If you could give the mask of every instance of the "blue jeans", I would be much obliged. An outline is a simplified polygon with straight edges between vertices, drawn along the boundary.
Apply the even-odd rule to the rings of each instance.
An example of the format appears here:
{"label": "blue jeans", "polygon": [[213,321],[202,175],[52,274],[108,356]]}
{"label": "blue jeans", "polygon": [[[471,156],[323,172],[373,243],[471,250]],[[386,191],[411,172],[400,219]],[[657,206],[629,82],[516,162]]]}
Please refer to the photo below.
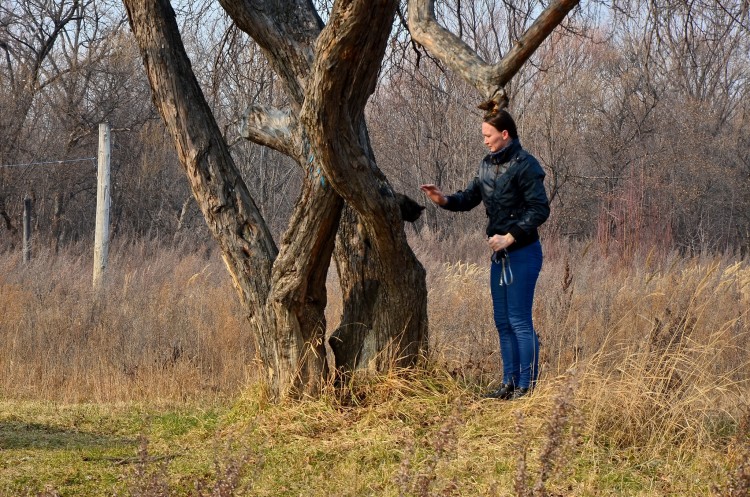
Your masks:
{"label": "blue jeans", "polygon": [[[540,241],[536,242],[508,254],[505,267],[505,278],[503,278],[503,264],[491,262],[490,281],[495,323],[499,333],[501,355],[503,364],[503,383],[513,383],[516,387],[525,388],[533,387],[537,379],[538,372],[539,344],[532,320],[532,309],[535,286],[542,266],[543,256]],[[510,275],[508,268],[512,271],[513,280],[511,284],[507,284]]]}

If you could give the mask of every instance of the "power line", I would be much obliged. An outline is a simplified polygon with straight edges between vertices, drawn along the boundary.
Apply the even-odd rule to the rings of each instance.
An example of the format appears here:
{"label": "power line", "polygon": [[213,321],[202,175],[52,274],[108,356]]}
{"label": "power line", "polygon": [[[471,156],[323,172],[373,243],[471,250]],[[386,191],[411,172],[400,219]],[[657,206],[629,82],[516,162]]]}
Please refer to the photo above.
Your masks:
{"label": "power line", "polygon": [[97,160],[96,156],[91,158],[86,158],[65,160],[49,161],[34,162],[22,164],[8,164],[4,165],[0,164],[0,167],[27,167],[41,165],[54,165],[68,163],[80,162],[93,161]]}

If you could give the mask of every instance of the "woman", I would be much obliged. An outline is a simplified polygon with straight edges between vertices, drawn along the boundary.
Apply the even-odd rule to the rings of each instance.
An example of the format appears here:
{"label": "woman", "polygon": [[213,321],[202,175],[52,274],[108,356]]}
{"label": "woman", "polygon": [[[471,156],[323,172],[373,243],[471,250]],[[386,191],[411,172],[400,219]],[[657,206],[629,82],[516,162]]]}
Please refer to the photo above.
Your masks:
{"label": "woman", "polygon": [[543,256],[537,228],[549,217],[549,204],[543,183],[545,173],[536,159],[522,148],[518,138],[516,125],[509,113],[504,110],[499,110],[485,116],[482,125],[483,140],[490,152],[481,162],[478,174],[464,190],[447,196],[434,184],[421,185],[421,189],[435,203],[448,211],[468,211],[483,202],[489,219],[487,229],[488,243],[493,252],[491,267],[491,289],[495,323],[499,333],[501,355],[503,363],[503,378],[501,387],[485,396],[500,399],[518,399],[528,394],[535,384],[538,372],[539,343],[532,321],[532,309],[535,286],[542,264]]}

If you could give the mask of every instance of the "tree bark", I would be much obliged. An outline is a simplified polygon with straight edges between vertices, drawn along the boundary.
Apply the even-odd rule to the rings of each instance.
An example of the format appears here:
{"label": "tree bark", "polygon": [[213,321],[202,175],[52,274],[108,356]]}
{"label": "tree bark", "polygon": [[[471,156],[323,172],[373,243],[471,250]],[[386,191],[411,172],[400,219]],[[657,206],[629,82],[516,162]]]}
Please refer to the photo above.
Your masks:
{"label": "tree bark", "polygon": [[[380,371],[395,366],[411,365],[426,346],[427,328],[425,272],[408,245],[393,191],[374,161],[363,122],[364,106],[374,88],[388,35],[394,18],[397,1],[373,1],[336,2],[329,22],[317,41],[317,51],[300,119],[307,130],[311,144],[323,166],[328,180],[358,216],[357,224],[345,223],[346,229],[340,230],[337,262],[346,309],[339,328],[332,337],[331,346],[337,356],[337,366],[347,370],[363,367]],[[345,216],[353,220],[353,212]],[[372,265],[365,263],[371,257]]]}
{"label": "tree bark", "polygon": [[194,195],[219,246],[250,323],[257,349],[264,367],[271,395],[275,398],[317,393],[326,372],[325,350],[323,345],[325,294],[325,281],[342,201],[310,174],[307,179],[279,252],[237,169],[194,75],[180,38],[172,8],[166,0],[125,0],[132,29],[140,48],[151,86],[154,101],[175,143],[180,161],[186,172]]}
{"label": "tree bark", "polygon": [[278,372],[269,371],[270,384],[277,384],[281,396],[317,396],[327,377],[327,366],[325,346],[326,323],[324,313],[327,302],[325,282],[334,246],[335,235],[343,202],[339,196],[329,194],[330,187],[325,187],[315,175],[309,174],[282,243],[279,255],[274,264],[272,278],[272,290],[265,307],[265,321],[263,325],[275,332],[276,344],[266,343],[263,348],[278,351],[281,357],[264,358],[264,364],[278,364]]}
{"label": "tree bark", "polygon": [[253,140],[282,151],[307,168],[305,183],[279,250],[248,193],[190,67],[168,0],[123,0],[145,64],[155,103],[171,134],[196,199],[220,248],[250,322],[273,397],[317,395],[327,374],[324,342],[326,293],[325,282],[345,197],[354,209],[339,237],[367,249],[357,258],[340,250],[338,267],[346,288],[343,331],[350,320],[365,324],[360,333],[337,333],[336,362],[344,369],[366,367],[379,370],[413,363],[426,341],[426,292],[424,271],[407,244],[393,190],[374,162],[363,117],[364,107],[373,90],[395,11],[396,1],[338,2],[328,27],[320,31],[322,25],[309,0],[275,1],[248,0],[222,3],[237,24],[255,38],[285,82],[291,98],[291,112],[257,107],[247,111],[242,133]]}
{"label": "tree bark", "polygon": [[[426,344],[426,290],[423,270],[403,238],[403,225],[398,217],[389,222],[387,230],[401,233],[401,244],[391,244],[389,250],[405,252],[396,261],[382,260],[379,252],[368,249],[372,244],[360,212],[348,208],[341,221],[337,236],[335,258],[343,295],[343,311],[340,324],[329,341],[337,368],[344,371],[367,368],[384,371],[394,362],[403,365],[413,363],[422,347]],[[221,1],[238,26],[258,42],[286,84],[294,109],[301,108],[312,89],[309,81],[316,41],[323,27],[309,1],[301,0],[290,2],[247,0],[236,2]],[[372,166],[370,172],[377,180],[378,202],[386,204],[392,209],[392,191],[385,178],[376,167],[362,115],[365,103],[372,92],[393,18],[393,3],[382,9],[373,9],[368,15],[379,23],[369,26],[374,30],[380,30],[375,50],[369,47],[351,47],[361,51],[360,56],[370,61],[365,76],[370,81],[364,86],[354,85],[347,97],[356,121],[347,125],[360,131],[358,137],[362,149]],[[243,131],[244,136],[288,154],[285,148],[283,135],[298,124],[288,122],[289,113],[265,108],[254,108],[247,111]],[[412,280],[397,278],[384,285],[384,265],[399,264],[407,260],[405,268],[413,270]],[[340,65],[328,75],[332,84],[349,77],[355,66]],[[325,155],[313,146],[312,154],[317,165],[323,169],[326,179],[331,168]],[[419,312],[402,312],[393,308],[394,301],[408,301],[408,308]],[[306,136],[311,136],[317,127],[325,127],[331,124],[325,120],[311,128],[304,126]],[[327,135],[338,142],[337,132]],[[366,29],[367,25],[359,25],[358,29]],[[360,174],[352,169],[350,174]],[[348,163],[343,167],[351,169]]]}

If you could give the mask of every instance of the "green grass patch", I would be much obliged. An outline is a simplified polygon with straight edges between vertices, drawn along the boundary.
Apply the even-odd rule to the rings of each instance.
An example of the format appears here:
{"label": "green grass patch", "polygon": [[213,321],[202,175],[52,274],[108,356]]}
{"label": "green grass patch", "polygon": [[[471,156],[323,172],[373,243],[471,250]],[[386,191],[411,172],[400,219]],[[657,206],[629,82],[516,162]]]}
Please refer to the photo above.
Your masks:
{"label": "green grass patch", "polygon": [[596,442],[608,438],[589,432],[601,425],[591,413],[603,398],[589,398],[584,390],[566,408],[555,395],[564,385],[561,379],[526,400],[515,402],[484,400],[448,376],[424,373],[402,378],[390,377],[371,383],[358,396],[358,406],[344,405],[328,399],[272,405],[251,390],[233,403],[211,405],[65,404],[0,401],[0,496],[35,495],[52,488],[62,496],[149,495],[209,495],[218,481],[237,489],[235,495],[280,496],[514,495],[519,468],[525,465],[524,481],[529,489],[538,483],[541,474],[550,495],[709,495],[714,485],[722,484],[732,468],[725,465],[728,440],[722,435],[734,432],[729,416],[721,417],[722,430],[706,429],[699,432],[718,437],[711,443],[687,443],[670,446],[630,448]]}

